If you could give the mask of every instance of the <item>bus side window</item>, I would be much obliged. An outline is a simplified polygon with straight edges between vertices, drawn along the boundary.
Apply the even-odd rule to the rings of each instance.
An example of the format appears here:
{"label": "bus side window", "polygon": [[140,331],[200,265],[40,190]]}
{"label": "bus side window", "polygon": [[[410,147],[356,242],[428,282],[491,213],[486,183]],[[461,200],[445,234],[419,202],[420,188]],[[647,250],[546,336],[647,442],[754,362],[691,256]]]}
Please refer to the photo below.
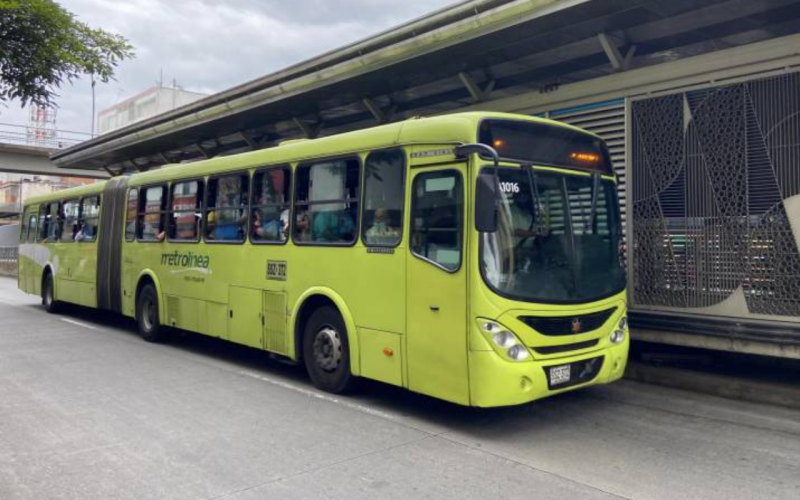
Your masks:
{"label": "bus side window", "polygon": [[133,188],[129,190],[126,216],[125,235],[125,240],[129,242],[135,241],[136,233],[136,225],[138,206],[138,188]]}
{"label": "bus side window", "polygon": [[282,243],[286,242],[289,229],[290,189],[291,172],[289,167],[279,167],[256,171],[253,182],[253,197],[251,205],[250,232],[250,242],[273,242]]}
{"label": "bus side window", "polygon": [[49,204],[48,219],[48,230],[47,237],[49,242],[58,242],[61,238],[61,225],[63,218],[60,202],[54,202]]}
{"label": "bus side window", "polygon": [[205,217],[205,241],[212,242],[240,243],[245,240],[248,215],[248,197],[249,177],[246,173],[213,178],[208,181],[207,185]]}
{"label": "bus side window", "polygon": [[23,217],[22,215],[19,237],[19,242],[24,244],[27,240],[27,235],[29,227],[30,207],[25,207],[23,213]]}
{"label": "bus side window", "polygon": [[197,180],[174,183],[171,188],[171,202],[168,223],[168,240],[173,241],[196,242],[199,238],[200,209],[202,205],[203,183]]}
{"label": "bus side window", "polygon": [[463,192],[461,175],[458,171],[446,170],[419,174],[414,178],[412,189],[411,212],[411,231],[410,246],[412,253],[434,263],[451,273],[459,269],[461,261],[463,217]]}
{"label": "bus side window", "polygon": [[296,175],[294,241],[300,243],[331,244],[351,244],[356,241],[358,224],[359,178],[360,164],[358,158],[323,161],[299,166]]}
{"label": "bus side window", "polygon": [[63,203],[62,210],[63,218],[61,222],[61,227],[60,231],[64,242],[71,242],[75,240],[79,230],[79,203],[77,199],[68,200]]}
{"label": "bus side window", "polygon": [[35,211],[29,215],[28,228],[26,238],[27,242],[32,243],[36,242],[37,239],[38,217]]}
{"label": "bus side window", "polygon": [[92,196],[81,199],[78,228],[74,237],[75,241],[94,242],[97,236],[99,218],[100,204],[100,196]]}
{"label": "bus side window", "polygon": [[45,242],[55,242],[58,225],[57,221],[58,213],[58,205],[57,201],[52,203],[44,204],[40,206],[39,217],[39,227],[38,240]]}
{"label": "bus side window", "polygon": [[47,228],[48,222],[49,204],[42,204],[39,208],[38,225],[38,229],[36,239],[37,242],[47,240]]}
{"label": "bus side window", "polygon": [[152,186],[141,190],[142,195],[139,199],[139,208],[137,226],[137,236],[140,241],[158,242],[163,241],[166,234],[166,186]]}
{"label": "bus side window", "polygon": [[365,185],[364,204],[362,218],[362,240],[366,245],[375,246],[396,246],[400,242],[402,234],[403,215],[405,155],[402,150],[375,151],[368,156],[365,166]]}

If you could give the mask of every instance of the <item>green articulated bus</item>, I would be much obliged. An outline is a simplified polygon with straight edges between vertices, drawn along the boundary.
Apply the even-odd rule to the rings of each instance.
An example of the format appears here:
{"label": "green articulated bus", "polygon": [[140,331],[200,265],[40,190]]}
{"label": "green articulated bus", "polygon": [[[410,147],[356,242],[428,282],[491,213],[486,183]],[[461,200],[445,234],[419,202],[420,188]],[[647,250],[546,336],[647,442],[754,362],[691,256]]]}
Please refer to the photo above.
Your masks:
{"label": "green articulated bus", "polygon": [[615,178],[606,146],[598,136],[561,123],[525,116],[495,113],[464,113],[406,121],[314,140],[287,141],[278,147],[157,169],[32,199],[25,203],[20,245],[19,287],[27,293],[41,295],[45,309],[52,312],[65,303],[112,311],[135,318],[144,340],[161,341],[170,327],[221,338],[304,364],[316,388],[343,393],[361,376],[464,405],[487,407],[520,404],[568,390],[615,381],[623,376],[629,347],[620,213]]}

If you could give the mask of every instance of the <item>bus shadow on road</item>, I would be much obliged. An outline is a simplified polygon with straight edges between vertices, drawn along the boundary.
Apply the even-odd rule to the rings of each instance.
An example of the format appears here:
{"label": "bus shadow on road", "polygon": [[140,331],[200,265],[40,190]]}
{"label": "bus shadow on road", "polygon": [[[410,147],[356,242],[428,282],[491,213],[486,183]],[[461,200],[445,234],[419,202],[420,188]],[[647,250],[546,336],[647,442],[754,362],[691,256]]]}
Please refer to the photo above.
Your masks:
{"label": "bus shadow on road", "polygon": [[[419,423],[446,431],[456,431],[468,434],[490,432],[499,438],[525,433],[526,439],[531,438],[531,433],[546,432],[550,429],[574,423],[578,425],[604,418],[613,413],[616,403],[597,394],[606,391],[604,387],[587,388],[516,406],[493,408],[466,407],[372,380],[362,379],[353,392],[336,398],[342,401],[388,414],[398,421],[413,425]],[[263,351],[232,343],[225,340],[185,331],[171,329],[168,342],[162,346],[166,349],[173,349],[225,364],[232,368],[251,373],[305,390],[316,391],[302,366],[282,362]],[[108,328],[115,334],[138,338],[136,323],[132,319],[113,313],[72,306],[61,312],[67,317],[96,326]]]}

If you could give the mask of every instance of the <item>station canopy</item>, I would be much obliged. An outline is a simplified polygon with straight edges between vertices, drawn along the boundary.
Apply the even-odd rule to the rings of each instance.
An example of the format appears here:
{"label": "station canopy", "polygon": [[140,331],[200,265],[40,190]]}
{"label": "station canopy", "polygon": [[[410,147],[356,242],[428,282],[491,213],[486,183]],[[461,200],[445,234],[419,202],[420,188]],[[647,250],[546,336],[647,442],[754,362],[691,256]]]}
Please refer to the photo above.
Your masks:
{"label": "station canopy", "polygon": [[800,0],[476,0],[456,4],[400,26],[152,118],[129,125],[55,153],[51,159],[61,168],[105,169],[113,173],[154,168],[161,165],[269,147],[288,139],[325,136],[416,116],[440,114],[511,96],[534,92],[555,92],[562,86],[636,68],[642,68],[800,32]]}

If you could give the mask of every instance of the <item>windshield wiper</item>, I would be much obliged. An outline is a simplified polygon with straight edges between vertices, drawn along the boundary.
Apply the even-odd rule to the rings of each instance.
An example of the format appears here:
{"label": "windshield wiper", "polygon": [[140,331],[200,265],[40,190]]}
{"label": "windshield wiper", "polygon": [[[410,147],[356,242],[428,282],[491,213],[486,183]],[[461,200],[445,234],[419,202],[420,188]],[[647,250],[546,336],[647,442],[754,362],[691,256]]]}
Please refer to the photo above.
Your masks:
{"label": "windshield wiper", "polygon": [[523,164],[522,167],[525,171],[528,177],[528,184],[531,196],[532,207],[532,211],[531,215],[532,217],[530,230],[532,230],[534,225],[538,222],[539,210],[538,183],[537,175],[531,164]]}
{"label": "windshield wiper", "polygon": [[599,188],[600,176],[598,172],[592,174],[591,202],[590,214],[589,215],[588,227],[592,234],[596,234],[595,223],[597,200]]}

